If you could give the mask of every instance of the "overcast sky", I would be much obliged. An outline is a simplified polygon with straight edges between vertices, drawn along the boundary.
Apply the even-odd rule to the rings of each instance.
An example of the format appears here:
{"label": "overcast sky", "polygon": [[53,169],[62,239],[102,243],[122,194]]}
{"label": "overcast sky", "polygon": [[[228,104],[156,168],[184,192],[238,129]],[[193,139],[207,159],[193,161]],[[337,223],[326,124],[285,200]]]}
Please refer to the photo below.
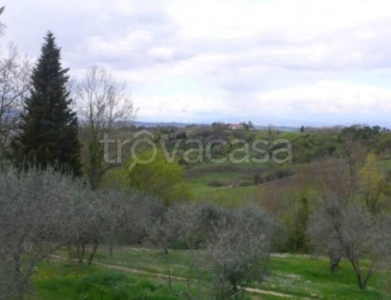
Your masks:
{"label": "overcast sky", "polygon": [[62,50],[63,64],[71,69],[71,74],[76,76],[93,64],[101,65],[114,73],[117,78],[126,80],[138,111],[137,121],[211,122],[215,121],[234,122],[250,120],[259,125],[329,125],[361,123],[391,127],[391,0],[272,0],[72,0],[4,0],[6,9],[1,19],[8,27],[2,44],[12,40],[22,53],[37,57],[45,34],[49,29],[54,33]]}

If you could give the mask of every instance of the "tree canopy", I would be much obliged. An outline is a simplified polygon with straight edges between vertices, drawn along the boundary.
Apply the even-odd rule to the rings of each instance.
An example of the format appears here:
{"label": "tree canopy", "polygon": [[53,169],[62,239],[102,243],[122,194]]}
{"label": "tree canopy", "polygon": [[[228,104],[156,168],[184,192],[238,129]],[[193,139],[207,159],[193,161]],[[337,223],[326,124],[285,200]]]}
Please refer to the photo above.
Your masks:
{"label": "tree canopy", "polygon": [[68,69],[64,69],[61,64],[60,48],[56,44],[54,35],[49,31],[41,50],[41,55],[33,71],[31,79],[32,85],[29,97],[25,100],[24,107],[24,112],[22,113],[21,134],[14,140],[13,144],[15,159],[18,165],[22,164],[32,166],[43,169],[50,165],[58,169],[65,170],[77,176],[81,174],[80,151],[80,144],[78,138],[78,124],[76,113],[71,110],[72,101],[67,86],[69,78],[67,75]]}

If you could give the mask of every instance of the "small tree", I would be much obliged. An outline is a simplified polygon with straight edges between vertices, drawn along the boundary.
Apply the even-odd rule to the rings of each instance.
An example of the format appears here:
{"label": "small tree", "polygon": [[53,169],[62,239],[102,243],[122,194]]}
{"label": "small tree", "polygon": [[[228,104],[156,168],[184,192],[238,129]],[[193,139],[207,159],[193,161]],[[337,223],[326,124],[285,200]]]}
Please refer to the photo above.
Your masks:
{"label": "small tree", "polygon": [[370,210],[374,213],[380,212],[381,208],[381,201],[380,197],[384,187],[385,181],[385,176],[380,170],[377,159],[376,155],[372,152],[366,158],[364,166],[360,169],[359,174],[359,181],[360,185],[359,190],[359,195],[363,200],[363,201],[368,208]]}
{"label": "small tree", "polygon": [[15,46],[10,45],[8,54],[1,57],[0,60],[0,163],[3,161],[6,155],[8,145],[12,136],[13,131],[17,129],[17,125],[22,107],[23,100],[29,90],[30,84],[30,72],[31,70],[30,61],[26,58],[19,55]]}
{"label": "small tree", "polygon": [[133,168],[129,168],[133,163],[138,161],[133,158],[131,158],[119,175],[121,179],[126,186],[133,187],[140,191],[145,192],[157,197],[164,199],[165,203],[169,204],[174,201],[186,199],[190,195],[183,178],[184,174],[184,167],[179,165],[177,159],[172,162],[168,162],[162,150],[158,149],[155,157],[153,151],[146,151],[137,155],[138,160],[143,162],[147,162],[151,159],[150,163],[136,163]]}
{"label": "small tree", "polygon": [[83,187],[81,183],[51,170],[42,172],[30,171],[23,173],[19,173],[12,170],[7,172],[0,170],[0,294],[2,299],[23,299],[26,292],[30,286],[30,278],[38,263],[49,256],[57,249],[67,244],[73,239],[75,215],[77,204],[80,199],[90,199],[88,190]]}
{"label": "small tree", "polygon": [[[343,254],[350,262],[355,272],[359,288],[366,289],[369,280],[378,267],[388,263],[391,256],[391,230],[389,218],[379,215],[372,214],[368,209],[357,203],[346,202],[342,203],[332,198],[326,202],[319,206],[311,217],[309,230],[309,234],[315,249],[322,253],[326,253],[330,255],[330,251]],[[363,267],[363,260],[369,260],[369,267]]]}
{"label": "small tree", "polygon": [[153,245],[158,247],[161,249],[162,253],[166,266],[168,285],[171,291],[172,287],[171,268],[169,253],[169,248],[171,244],[176,241],[178,237],[177,233],[174,228],[167,219],[166,213],[162,215],[155,219],[154,222],[150,223],[147,229],[147,238],[145,243]]}
{"label": "small tree", "polygon": [[307,197],[304,195],[297,199],[293,200],[297,202],[294,209],[294,213],[292,217],[292,223],[289,228],[288,245],[293,252],[306,253],[308,250],[308,240],[306,232],[308,224],[308,220],[310,212],[310,208]]}
{"label": "small tree", "polygon": [[215,293],[217,299],[239,299],[244,295],[241,286],[244,282],[255,279],[260,282],[266,270],[266,262],[269,256],[270,246],[270,238],[273,233],[269,221],[269,217],[256,206],[246,206],[241,208],[234,213],[234,221],[232,225],[228,223],[222,224],[217,228],[217,232],[215,240],[210,242],[206,248],[206,254],[205,263],[213,281]]}
{"label": "small tree", "polygon": [[342,211],[344,204],[335,196],[330,196],[324,199],[324,203],[317,207],[310,217],[307,232],[310,240],[310,244],[317,254],[327,254],[330,260],[330,271],[334,273],[345,253],[342,245],[338,242],[337,231],[340,231],[342,215]]}
{"label": "small tree", "polygon": [[113,76],[102,68],[97,66],[94,66],[86,71],[85,78],[76,84],[75,93],[78,100],[78,108],[83,121],[82,134],[83,140],[86,141],[87,153],[84,159],[84,163],[86,170],[86,174],[93,189],[98,188],[105,173],[110,167],[104,160],[104,151],[103,144],[99,141],[103,139],[105,133],[110,134],[115,127],[120,124],[129,124],[134,118],[135,111],[131,100],[126,91],[126,83],[117,81]]}

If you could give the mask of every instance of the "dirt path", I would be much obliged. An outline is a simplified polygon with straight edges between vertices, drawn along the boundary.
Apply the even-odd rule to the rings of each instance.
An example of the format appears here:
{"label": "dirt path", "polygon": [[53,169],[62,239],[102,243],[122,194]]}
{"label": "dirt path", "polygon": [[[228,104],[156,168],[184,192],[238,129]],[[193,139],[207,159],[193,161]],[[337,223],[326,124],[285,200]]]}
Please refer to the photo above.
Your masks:
{"label": "dirt path", "polygon": [[[161,278],[167,279],[169,277],[166,274],[150,272],[137,269],[131,268],[115,265],[111,265],[97,262],[93,262],[93,264],[102,267],[110,269],[123,271],[128,273],[144,275]],[[270,295],[283,298],[300,298],[293,295],[285,294],[277,292],[269,291],[256,288],[243,287],[244,290],[250,293],[261,294],[266,295]],[[185,281],[188,279],[184,277],[172,276],[171,275],[171,279],[179,281]],[[52,255],[51,257],[58,260],[68,260],[68,258],[62,256]]]}
{"label": "dirt path", "polygon": [[[119,270],[124,271],[130,273],[146,275],[153,276],[161,278],[167,278],[169,277],[165,274],[149,272],[120,266],[112,265],[105,264],[97,262],[92,263],[106,268]],[[284,298],[291,298],[292,296],[293,295],[284,294],[276,292],[263,290],[255,288],[244,287],[243,289],[248,292],[262,294],[267,295],[271,295]],[[184,277],[172,276],[171,277],[173,280],[184,281],[188,280]]]}

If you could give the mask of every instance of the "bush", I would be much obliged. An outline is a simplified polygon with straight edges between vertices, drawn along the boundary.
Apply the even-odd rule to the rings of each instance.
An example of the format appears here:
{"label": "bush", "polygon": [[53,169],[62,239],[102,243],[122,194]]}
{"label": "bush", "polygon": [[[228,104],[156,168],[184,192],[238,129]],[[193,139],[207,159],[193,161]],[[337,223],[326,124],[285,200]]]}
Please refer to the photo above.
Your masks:
{"label": "bush", "polygon": [[240,181],[238,185],[240,187],[245,187],[254,185],[254,183],[250,181],[248,181],[242,180],[244,181]]}
{"label": "bush", "polygon": [[115,172],[109,173],[108,176],[114,176],[126,186],[135,188],[137,190],[149,193],[154,196],[164,199],[165,203],[169,204],[175,201],[187,199],[190,197],[190,193],[184,180],[184,166],[179,165],[178,161],[168,162],[164,152],[160,149],[158,149],[155,157],[153,151],[148,151],[138,154],[137,153],[137,158],[142,161],[152,160],[148,163],[143,164],[131,159],[122,170]]}
{"label": "bush", "polygon": [[263,179],[260,175],[256,174],[255,176],[254,174],[254,185],[258,185],[262,183],[263,183]]}
{"label": "bush", "polygon": [[208,181],[207,185],[211,187],[221,187],[225,185],[225,184],[221,182],[218,180],[210,180],[212,181]]}
{"label": "bush", "polygon": [[293,173],[290,169],[284,168],[279,168],[268,173],[263,177],[262,182],[266,182],[284,178],[289,176],[293,175]]}

